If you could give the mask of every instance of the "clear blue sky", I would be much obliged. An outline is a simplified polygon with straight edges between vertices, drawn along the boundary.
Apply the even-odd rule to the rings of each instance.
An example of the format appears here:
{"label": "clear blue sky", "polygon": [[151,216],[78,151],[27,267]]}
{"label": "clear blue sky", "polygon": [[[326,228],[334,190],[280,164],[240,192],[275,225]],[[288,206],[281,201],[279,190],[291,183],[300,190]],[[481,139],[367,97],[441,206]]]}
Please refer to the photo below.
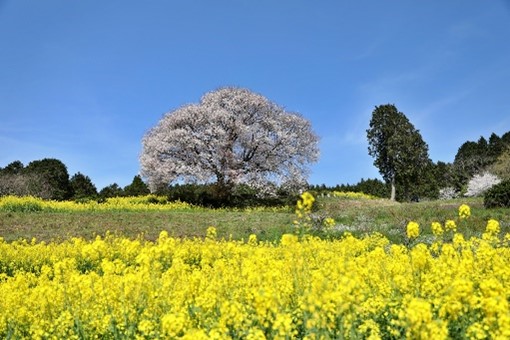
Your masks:
{"label": "clear blue sky", "polygon": [[331,185],[357,182],[362,178],[380,177],[367,151],[366,131],[375,105],[394,103],[421,132],[433,161],[452,161],[461,143],[494,133],[501,135],[510,130],[510,4],[509,0],[393,1],[370,0],[350,1],[326,0],[162,0],[140,1],[0,0],[0,167],[18,159],[25,164],[35,159],[58,158],[66,164],[71,175],[79,171],[89,176],[99,189],[114,182],[122,186],[128,185],[140,169],[138,160],[143,135],[167,112],[187,103],[197,102],[203,93],[225,86],[246,87],[307,118],[320,138],[321,159],[312,168],[310,183]]}

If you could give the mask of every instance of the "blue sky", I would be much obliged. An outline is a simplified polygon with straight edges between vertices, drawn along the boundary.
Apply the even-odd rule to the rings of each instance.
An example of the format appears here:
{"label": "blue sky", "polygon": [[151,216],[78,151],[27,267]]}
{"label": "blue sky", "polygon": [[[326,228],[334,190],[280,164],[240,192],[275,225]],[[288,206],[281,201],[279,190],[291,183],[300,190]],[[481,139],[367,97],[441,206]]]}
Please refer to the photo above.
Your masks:
{"label": "blue sky", "polygon": [[128,185],[140,169],[138,160],[143,135],[167,112],[188,103],[197,102],[204,93],[225,86],[246,87],[307,118],[320,138],[321,159],[311,168],[310,183],[331,185],[357,182],[362,178],[380,177],[367,150],[366,131],[375,105],[394,103],[421,132],[433,160],[451,162],[463,141],[510,131],[510,0],[390,1],[371,0],[349,1],[327,0],[166,0],[136,1],[0,0],[0,167],[18,159],[24,163],[43,158],[58,158],[66,164],[71,175],[79,171],[89,176],[99,189],[114,182],[122,186]]}

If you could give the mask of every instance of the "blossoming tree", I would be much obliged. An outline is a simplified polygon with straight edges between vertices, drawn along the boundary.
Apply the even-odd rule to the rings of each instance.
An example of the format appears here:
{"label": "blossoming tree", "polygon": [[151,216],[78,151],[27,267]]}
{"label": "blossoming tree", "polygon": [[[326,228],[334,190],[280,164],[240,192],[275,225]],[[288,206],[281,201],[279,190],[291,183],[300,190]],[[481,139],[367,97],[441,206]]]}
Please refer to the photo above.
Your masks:
{"label": "blossoming tree", "polygon": [[157,188],[178,180],[195,183],[215,183],[222,194],[227,196],[238,184],[246,184],[252,187],[261,188],[271,184],[280,185],[284,184],[301,185],[305,183],[309,164],[316,161],[319,155],[318,138],[305,118],[295,113],[288,112],[263,96],[242,88],[229,87],[220,89],[205,94],[198,104],[186,105],[166,114],[143,138],[143,148],[140,158],[142,174],[147,179],[152,192]]}
{"label": "blossoming tree", "polygon": [[486,192],[489,189],[495,185],[500,183],[502,180],[495,175],[487,171],[483,173],[474,175],[469,181],[467,189],[465,196],[470,197],[474,197],[479,196]]}

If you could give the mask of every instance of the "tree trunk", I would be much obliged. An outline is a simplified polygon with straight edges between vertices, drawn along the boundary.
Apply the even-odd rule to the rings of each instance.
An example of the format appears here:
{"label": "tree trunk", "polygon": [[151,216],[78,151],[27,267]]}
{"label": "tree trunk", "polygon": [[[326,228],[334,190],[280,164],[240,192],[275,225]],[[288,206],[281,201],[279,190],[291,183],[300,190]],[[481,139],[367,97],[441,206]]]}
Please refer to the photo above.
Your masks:
{"label": "tree trunk", "polygon": [[395,201],[396,197],[396,191],[395,180],[395,176],[393,176],[391,180],[391,195],[390,199],[391,201]]}
{"label": "tree trunk", "polygon": [[214,194],[215,198],[218,202],[219,203],[227,203],[227,202],[232,194],[232,191],[234,187],[234,183],[233,183],[221,173],[217,173],[216,175],[217,177],[217,181],[214,186]]}

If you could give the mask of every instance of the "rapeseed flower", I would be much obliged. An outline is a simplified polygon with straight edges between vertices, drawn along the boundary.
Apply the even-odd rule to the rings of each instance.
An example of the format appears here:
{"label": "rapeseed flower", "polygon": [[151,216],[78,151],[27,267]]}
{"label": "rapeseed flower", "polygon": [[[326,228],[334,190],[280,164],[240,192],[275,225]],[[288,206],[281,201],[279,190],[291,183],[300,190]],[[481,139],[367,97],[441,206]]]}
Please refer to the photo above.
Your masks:
{"label": "rapeseed flower", "polygon": [[283,234],[281,238],[281,245],[284,246],[289,246],[294,244],[298,242],[298,239],[296,235],[288,234]]}
{"label": "rapeseed flower", "polygon": [[257,239],[257,235],[255,234],[251,234],[249,235],[248,244],[253,245],[257,245],[258,243]]}
{"label": "rapeseed flower", "polygon": [[211,240],[215,240],[217,236],[217,230],[214,226],[210,226],[207,228],[206,235],[206,239]]}
{"label": "rapeseed flower", "polygon": [[463,204],[459,206],[458,213],[460,219],[465,219],[470,217],[471,215],[471,211],[469,206],[465,204]]}
{"label": "rapeseed flower", "polygon": [[324,219],[323,223],[326,228],[330,228],[334,226],[335,224],[335,220],[333,218],[329,217],[328,217]]}
{"label": "rapeseed flower", "polygon": [[431,227],[432,231],[435,236],[441,236],[444,232],[444,231],[441,224],[438,222],[432,222]]}
{"label": "rapeseed flower", "polygon": [[406,313],[406,317],[409,323],[410,323],[411,329],[417,330],[424,324],[429,324],[432,320],[432,311],[430,302],[427,301],[420,298],[412,298],[407,307]]}
{"label": "rapeseed flower", "polygon": [[410,239],[418,237],[420,232],[419,225],[417,222],[411,221],[407,224],[406,233],[408,238]]}
{"label": "rapeseed flower", "polygon": [[349,192],[337,191],[333,191],[332,193],[333,197],[349,199],[364,199],[368,200],[372,199],[376,199],[376,197],[371,195],[360,192],[353,192],[347,191]]}
{"label": "rapeseed flower", "polygon": [[[21,197],[13,196],[4,196],[0,197],[0,211],[21,212],[47,211],[56,212],[93,211],[176,211],[202,210],[207,209],[184,202],[178,201],[169,202],[165,196],[148,195],[146,196],[124,197],[118,197],[106,198],[106,201],[100,203],[94,200],[84,202],[68,201],[60,201],[46,200],[30,196]],[[264,211],[273,212],[286,211],[287,207],[258,207],[243,209],[243,211],[252,212]],[[218,211],[223,209],[214,209]]]}
{"label": "rapeseed flower", "polygon": [[457,226],[454,220],[447,220],[445,223],[445,228],[447,231],[451,231],[456,232],[457,230]]}
{"label": "rapeseed flower", "polygon": [[486,232],[493,235],[498,234],[499,234],[500,230],[500,225],[498,221],[493,219],[491,219],[487,222],[486,231]]}
{"label": "rapeseed flower", "polygon": [[304,193],[300,195],[300,199],[297,201],[296,206],[296,213],[300,219],[301,218],[302,218],[304,214],[310,213],[312,210],[313,205],[315,201],[315,199],[312,194],[308,192],[304,192]]}
{"label": "rapeseed flower", "polygon": [[[280,242],[259,242],[253,234],[246,242],[218,239],[211,228],[208,239],[175,239],[163,231],[155,242],[135,240],[110,235],[89,241],[79,238],[48,244],[24,241],[0,242],[0,338],[132,338],[235,339],[294,338],[421,338],[425,339],[468,338],[510,338],[510,287],[506,282],[510,274],[510,247],[496,237],[489,241],[474,237],[467,240],[460,234],[455,234],[451,243],[391,244],[383,235],[373,234],[359,238],[348,234],[339,239],[325,240],[309,236],[283,235]],[[407,230],[411,239],[419,236],[419,225],[411,221]],[[490,220],[486,232],[496,234],[500,232],[499,222]]]}

